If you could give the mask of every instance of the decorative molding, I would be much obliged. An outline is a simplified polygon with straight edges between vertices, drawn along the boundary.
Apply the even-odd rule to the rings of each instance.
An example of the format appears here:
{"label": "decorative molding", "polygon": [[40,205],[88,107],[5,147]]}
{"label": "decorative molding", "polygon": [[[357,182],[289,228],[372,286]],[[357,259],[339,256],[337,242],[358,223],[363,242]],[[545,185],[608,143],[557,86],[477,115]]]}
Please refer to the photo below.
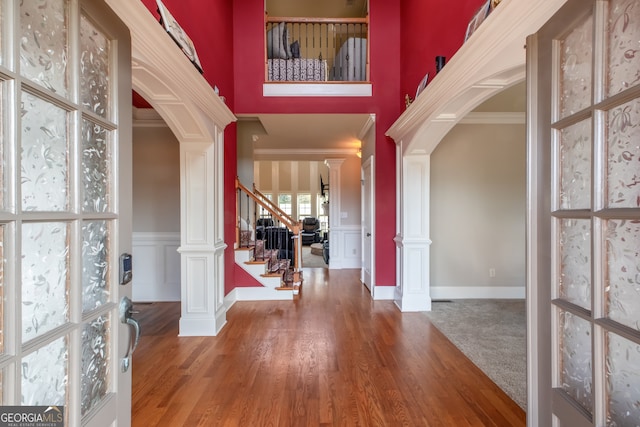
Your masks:
{"label": "decorative molding", "polygon": [[418,149],[431,153],[442,139],[460,119],[464,117],[482,102],[501,90],[525,79],[525,44],[527,36],[536,32],[567,0],[545,0],[534,2],[512,0],[504,2],[489,15],[483,23],[461,47],[442,70],[387,131],[387,135],[391,137],[398,143],[403,140],[403,153],[411,153]]}
{"label": "decorative molding", "polygon": [[302,148],[298,149],[254,149],[253,154],[264,156],[269,155],[280,156],[284,155],[289,156],[307,156],[311,155],[318,156],[323,156],[338,155],[342,156],[355,154],[358,149],[352,148],[321,148],[317,149],[307,148]]}
{"label": "decorative molding", "polygon": [[317,96],[328,97],[332,96],[341,97],[372,97],[372,85],[369,83],[361,83],[357,84],[341,83],[315,83],[311,84],[299,83],[264,83],[263,88],[263,96],[268,97],[313,97]]}
{"label": "decorative molding", "polygon": [[177,109],[176,103],[186,110],[184,114],[172,113],[175,119],[191,116],[196,128],[185,129],[187,135],[198,135],[185,138],[212,140],[214,136],[209,133],[209,125],[205,123],[205,119],[210,119],[222,128],[236,119],[233,114],[207,81],[197,70],[142,2],[126,0],[106,0],[106,2],[127,26],[131,32],[132,48],[132,81],[134,89],[144,97],[165,119],[180,141],[182,135],[177,127],[180,123],[167,119],[165,108]]}
{"label": "decorative molding", "polygon": [[457,123],[462,124],[522,124],[526,124],[526,112],[470,112]]}
{"label": "decorative molding", "polygon": [[375,125],[375,121],[376,117],[374,113],[370,113],[368,118],[364,125],[362,127],[358,134],[358,138],[359,140],[363,140],[371,128]]}
{"label": "decorative molding", "polygon": [[443,299],[525,299],[526,288],[522,286],[506,287],[508,286],[492,287],[488,286],[442,287],[434,287],[430,287],[432,300]]}
{"label": "decorative molding", "polygon": [[177,250],[180,244],[180,233],[132,232],[132,251],[134,263],[132,294],[132,299],[137,302],[181,301],[181,286],[180,279],[181,275],[180,256]]}

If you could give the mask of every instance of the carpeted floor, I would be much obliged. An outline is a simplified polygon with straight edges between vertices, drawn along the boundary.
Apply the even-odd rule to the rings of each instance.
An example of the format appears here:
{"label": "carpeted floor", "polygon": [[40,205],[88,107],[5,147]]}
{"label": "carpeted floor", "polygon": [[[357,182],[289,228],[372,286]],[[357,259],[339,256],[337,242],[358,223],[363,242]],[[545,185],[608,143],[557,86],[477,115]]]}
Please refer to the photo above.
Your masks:
{"label": "carpeted floor", "polygon": [[311,254],[311,250],[310,246],[302,246],[302,268],[327,268],[328,266],[324,261],[323,256]]}
{"label": "carpeted floor", "polygon": [[426,313],[434,325],[445,335],[475,364],[480,368],[521,407],[526,411],[526,312],[524,300],[485,300],[456,300],[439,302],[433,301],[432,311]]}

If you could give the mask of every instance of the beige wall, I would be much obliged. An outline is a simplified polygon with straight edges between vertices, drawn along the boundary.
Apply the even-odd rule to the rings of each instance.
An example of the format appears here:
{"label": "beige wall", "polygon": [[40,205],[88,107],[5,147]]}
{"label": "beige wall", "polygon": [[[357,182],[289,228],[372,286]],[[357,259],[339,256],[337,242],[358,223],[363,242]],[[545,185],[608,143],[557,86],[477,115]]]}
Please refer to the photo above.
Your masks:
{"label": "beige wall", "polygon": [[179,144],[175,137],[168,127],[134,127],[133,132],[133,232],[180,232],[180,183],[179,160]]}
{"label": "beige wall", "polygon": [[341,211],[342,215],[340,223],[342,226],[355,225],[361,225],[361,163],[360,158],[353,156],[348,156],[342,165],[341,170],[342,187],[341,190]]}
{"label": "beige wall", "polygon": [[[467,287],[471,286],[494,287],[523,287],[525,283],[525,125],[479,125],[463,124],[455,127],[444,139],[432,154],[431,159],[431,278],[431,287]],[[495,269],[495,277],[490,277],[489,269]]]}

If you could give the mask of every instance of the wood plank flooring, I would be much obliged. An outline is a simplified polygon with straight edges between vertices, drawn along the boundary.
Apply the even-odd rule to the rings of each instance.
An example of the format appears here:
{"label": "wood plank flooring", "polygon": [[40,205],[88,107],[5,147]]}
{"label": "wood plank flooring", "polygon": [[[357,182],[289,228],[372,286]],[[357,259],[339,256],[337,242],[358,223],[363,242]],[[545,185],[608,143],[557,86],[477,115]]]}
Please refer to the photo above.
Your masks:
{"label": "wood plank flooring", "polygon": [[142,337],[133,358],[132,426],[416,426],[525,426],[525,413],[432,325],[424,313],[401,313],[391,301],[374,301],[359,280],[359,270],[305,269],[305,280],[299,299],[292,301],[260,302],[237,302],[227,311],[227,324],[217,337],[177,337],[180,303],[134,304],[142,327]]}

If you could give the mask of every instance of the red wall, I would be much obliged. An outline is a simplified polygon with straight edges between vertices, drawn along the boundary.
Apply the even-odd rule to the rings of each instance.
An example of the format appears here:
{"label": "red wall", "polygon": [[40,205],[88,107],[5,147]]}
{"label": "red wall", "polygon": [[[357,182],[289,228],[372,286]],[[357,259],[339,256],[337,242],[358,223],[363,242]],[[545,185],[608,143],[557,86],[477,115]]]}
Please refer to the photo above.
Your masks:
{"label": "red wall", "polygon": [[[220,88],[220,95],[226,97],[226,103],[233,112],[234,110],[235,95],[234,90],[233,45],[232,17],[233,13],[232,0],[208,0],[204,2],[200,0],[163,0],[164,4],[194,43],[203,69],[203,77],[213,86]],[[233,248],[235,241],[235,178],[237,174],[236,126],[234,122],[225,129],[224,167],[225,241],[229,248]],[[225,250],[225,295],[235,287],[235,263],[233,250]],[[141,0],[158,20],[156,0]]]}
{"label": "red wall", "polygon": [[[395,143],[384,134],[404,110],[404,96],[407,92],[413,98],[417,85],[427,71],[435,76],[435,55],[444,55],[449,59],[462,44],[468,21],[484,0],[460,0],[455,3],[431,0],[370,0],[370,57],[373,97],[292,97],[263,97],[264,65],[264,0],[164,0],[164,3],[194,42],[204,70],[204,76],[211,85],[217,85],[234,114],[275,113],[374,113],[376,117],[376,245],[377,285],[395,285],[395,209],[396,204],[395,183]],[[237,172],[236,127],[233,123],[225,131],[225,229],[226,243],[232,249],[235,236],[235,196],[234,183]],[[225,261],[225,294],[236,288],[236,271],[232,250],[227,250]],[[157,17],[155,0],[141,0]],[[244,285],[245,281],[241,274],[237,279]]]}
{"label": "red wall", "polygon": [[234,58],[236,101],[235,112],[239,114],[268,113],[376,113],[376,221],[376,269],[378,285],[395,285],[395,244],[393,240],[395,233],[395,180],[390,178],[395,176],[395,144],[383,134],[400,115],[401,98],[400,93],[400,2],[383,0],[371,0],[370,9],[371,38],[370,47],[371,78],[373,89],[373,97],[262,97],[264,78],[264,0],[234,1]]}
{"label": "red wall", "polygon": [[435,56],[445,56],[448,61],[463,44],[468,22],[480,6],[486,3],[486,0],[460,0],[453,2],[442,1],[408,0],[402,0],[402,36],[401,40],[402,74],[402,94],[409,94],[412,99],[415,97],[416,89],[425,74],[429,71],[429,80],[433,79],[435,75]]}

